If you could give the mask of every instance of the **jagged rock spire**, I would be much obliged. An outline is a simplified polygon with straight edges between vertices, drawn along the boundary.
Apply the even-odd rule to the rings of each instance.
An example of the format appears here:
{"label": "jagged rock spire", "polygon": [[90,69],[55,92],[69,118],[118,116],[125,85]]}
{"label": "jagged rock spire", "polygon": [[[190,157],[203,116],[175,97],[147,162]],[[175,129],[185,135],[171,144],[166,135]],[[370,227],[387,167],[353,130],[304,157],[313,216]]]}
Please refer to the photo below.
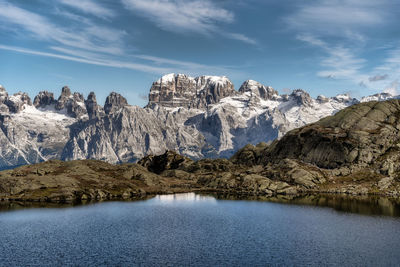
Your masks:
{"label": "jagged rock spire", "polygon": [[127,105],[128,105],[128,103],[126,99],[121,95],[115,92],[113,92],[109,94],[109,95],[106,99],[104,107],[104,110],[106,114],[114,113],[114,112]]}
{"label": "jagged rock spire", "polygon": [[57,103],[56,102],[56,100],[54,98],[54,94],[50,92],[46,91],[40,91],[39,93],[34,99],[33,105],[37,108],[39,107],[43,107]]}

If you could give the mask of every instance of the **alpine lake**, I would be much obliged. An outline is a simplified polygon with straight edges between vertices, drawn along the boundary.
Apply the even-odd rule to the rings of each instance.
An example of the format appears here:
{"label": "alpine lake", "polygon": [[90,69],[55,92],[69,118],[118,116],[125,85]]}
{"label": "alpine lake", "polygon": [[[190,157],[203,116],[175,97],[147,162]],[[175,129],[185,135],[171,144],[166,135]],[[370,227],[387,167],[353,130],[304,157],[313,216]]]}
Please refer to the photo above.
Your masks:
{"label": "alpine lake", "polygon": [[400,266],[400,200],[376,197],[345,197],[333,195],[307,196],[293,198],[241,199],[234,196],[186,193],[184,194],[158,195],[147,199],[128,202],[102,202],[73,206],[66,206],[4,202],[0,204],[0,266],[187,266],[323,266],[327,265],[354,266]]}

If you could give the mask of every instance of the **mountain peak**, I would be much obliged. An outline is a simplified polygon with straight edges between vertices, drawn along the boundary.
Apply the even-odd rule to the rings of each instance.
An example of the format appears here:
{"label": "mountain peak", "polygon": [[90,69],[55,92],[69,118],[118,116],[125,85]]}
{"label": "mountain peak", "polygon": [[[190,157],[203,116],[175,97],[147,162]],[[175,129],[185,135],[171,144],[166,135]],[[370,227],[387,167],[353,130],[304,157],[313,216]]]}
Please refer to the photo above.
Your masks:
{"label": "mountain peak", "polygon": [[205,75],[194,78],[187,75],[170,73],[170,74],[165,75],[152,84],[149,95],[149,106],[156,104],[169,108],[174,107],[187,107],[202,108],[206,107],[210,104],[217,103],[222,98],[231,95],[235,93],[234,87],[230,80],[225,76],[209,76]]}
{"label": "mountain peak", "polygon": [[278,92],[271,87],[270,86],[266,86],[254,80],[246,80],[241,86],[238,91],[241,93],[251,92],[250,93],[254,94],[259,97],[266,100],[276,99],[278,95]]}

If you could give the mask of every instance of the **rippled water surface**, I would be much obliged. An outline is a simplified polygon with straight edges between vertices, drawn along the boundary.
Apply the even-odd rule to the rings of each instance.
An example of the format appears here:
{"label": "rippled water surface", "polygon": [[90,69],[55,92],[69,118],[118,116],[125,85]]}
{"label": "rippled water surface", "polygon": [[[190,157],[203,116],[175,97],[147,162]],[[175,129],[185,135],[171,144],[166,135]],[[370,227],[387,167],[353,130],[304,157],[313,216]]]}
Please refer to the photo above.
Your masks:
{"label": "rippled water surface", "polygon": [[[229,200],[220,200],[213,197],[190,194],[159,196],[148,200],[133,202],[108,202],[68,208],[45,208],[14,210],[0,212],[0,266],[53,265],[110,265],[215,266],[302,265],[389,266],[400,266],[400,217],[376,215],[376,207],[373,212],[352,213],[339,211],[350,205],[352,212],[357,209],[357,201],[351,205],[335,202],[334,209],[310,205],[293,205],[261,201]],[[389,207],[392,216],[398,214],[397,205]],[[362,201],[360,205],[362,211],[373,205]],[[317,204],[313,198],[311,204]]]}

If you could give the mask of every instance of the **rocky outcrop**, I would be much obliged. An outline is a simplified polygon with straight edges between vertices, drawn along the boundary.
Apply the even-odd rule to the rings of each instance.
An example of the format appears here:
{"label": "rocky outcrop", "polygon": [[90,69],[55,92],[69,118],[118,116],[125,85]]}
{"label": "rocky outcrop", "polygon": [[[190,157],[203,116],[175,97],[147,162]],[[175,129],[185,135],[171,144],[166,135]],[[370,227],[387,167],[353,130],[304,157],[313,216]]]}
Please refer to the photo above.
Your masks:
{"label": "rocky outcrop", "polygon": [[9,111],[14,113],[18,113],[24,109],[25,108],[25,104],[29,105],[33,105],[32,104],[30,97],[25,93],[19,92],[11,96],[9,96],[5,101],[5,103],[8,107]]}
{"label": "rocky outcrop", "polygon": [[[15,200],[58,201],[79,201],[93,199],[135,198],[144,194],[202,191],[214,192],[226,194],[262,196],[313,194],[379,195],[400,198],[400,100],[389,100],[384,102],[371,102],[354,105],[319,121],[288,132],[284,137],[269,144],[248,145],[239,150],[231,159],[203,159],[194,161],[173,151],[146,156],[136,164],[126,164],[112,165],[98,161],[72,161],[68,162],[52,161],[18,168],[14,170],[0,172],[0,199]],[[106,126],[91,128],[93,130],[109,127],[118,128],[118,134],[106,138],[128,138],[119,125],[113,125],[110,120]],[[91,144],[78,144],[84,141],[77,141],[79,148],[90,148]],[[136,118],[136,123],[140,124],[139,119],[145,118],[142,114]],[[121,112],[106,117],[120,117]],[[123,107],[122,111],[127,112],[128,107]],[[92,123],[101,120],[92,119]],[[101,139],[92,141],[100,143]]]}
{"label": "rocky outcrop", "polygon": [[47,106],[54,105],[56,102],[54,98],[54,94],[50,92],[46,91],[40,91],[39,93],[34,99],[33,105],[37,108],[43,108]]}
{"label": "rocky outcrop", "polygon": [[1,85],[0,86],[0,103],[4,103],[8,97],[8,94],[5,88]]}
{"label": "rocky outcrop", "polygon": [[292,98],[298,105],[305,106],[310,106],[312,103],[312,99],[310,95],[308,93],[301,89],[295,89],[289,96],[289,98]]}
{"label": "rocky outcrop", "polygon": [[400,104],[399,100],[391,100],[383,102],[371,102],[363,103],[350,107],[339,112],[335,116],[327,117],[317,122],[289,132],[279,141],[274,142],[264,156],[264,160],[273,161],[278,161],[284,158],[294,158],[305,162],[310,163],[322,168],[335,168],[356,166],[368,166],[373,163],[392,150],[397,150],[397,145],[400,141]]}
{"label": "rocky outcrop", "polygon": [[255,95],[260,98],[266,100],[275,100],[279,97],[278,92],[271,87],[269,86],[265,86],[258,82],[253,80],[248,80],[243,83],[239,89],[239,92],[242,93],[250,92],[250,93]]}
{"label": "rocky outcrop", "polygon": [[191,164],[193,161],[190,159],[186,157],[180,155],[173,151],[167,151],[163,154],[159,155],[150,155],[145,157],[138,162],[139,165],[141,165],[146,168],[150,171],[154,173],[159,174],[167,170],[171,170],[176,169],[185,165]]}
{"label": "rocky outcrop", "polygon": [[68,86],[63,86],[61,94],[57,101],[55,105],[55,109],[60,111],[65,109],[67,112],[67,114],[74,118],[80,118],[86,115],[87,113],[85,102],[83,95],[80,93],[76,92],[72,94]]}
{"label": "rocky outcrop", "polygon": [[182,74],[169,74],[160,78],[158,81],[154,82],[150,90],[149,97],[149,102],[148,106],[150,107],[156,104],[166,107],[204,108],[211,104],[218,103],[223,98],[235,94],[234,85],[224,76],[200,76],[195,78]]}
{"label": "rocky outcrop", "polygon": [[97,103],[96,97],[94,92],[90,92],[85,102],[86,108],[89,118],[89,119],[98,118],[102,117],[104,115],[104,111],[102,107],[99,105]]}
{"label": "rocky outcrop", "polygon": [[66,108],[66,105],[71,98],[72,96],[70,89],[68,86],[63,86],[61,94],[57,101],[55,108],[58,110],[62,110],[62,109]]}
{"label": "rocky outcrop", "polygon": [[114,113],[115,112],[119,110],[128,104],[127,100],[124,97],[117,93],[113,92],[106,98],[106,100],[104,106],[104,110],[106,114]]}
{"label": "rocky outcrop", "polygon": [[91,160],[85,161],[77,161],[65,162],[53,160],[35,165],[25,166],[12,170],[0,172],[0,200],[9,200],[37,201],[48,202],[80,202],[94,200],[124,199],[141,198],[148,194],[153,194],[159,191],[165,191],[168,184],[166,180],[154,174],[149,172],[138,164],[112,165],[104,162]]}
{"label": "rocky outcrop", "polygon": [[[26,164],[55,158],[68,160],[89,158],[105,160],[114,163],[133,162],[149,154],[160,154],[170,149],[193,159],[224,157],[228,158],[247,144],[255,145],[261,142],[270,142],[280,138],[289,131],[333,114],[344,108],[355,104],[359,101],[346,95],[330,97],[311,98],[305,91],[297,90],[288,95],[280,95],[272,88],[251,80],[245,82],[237,92],[232,83],[225,76],[201,76],[194,78],[181,74],[164,76],[153,84],[149,97],[149,104],[144,108],[130,106],[122,96],[113,92],[107,97],[104,108],[98,104],[94,93],[90,93],[85,101],[81,93],[72,93],[67,86],[63,87],[60,97],[55,101],[53,94],[45,91],[36,96],[32,106],[25,95],[9,96],[3,87],[0,91],[0,111],[2,118],[0,124],[4,137],[0,147],[4,160],[0,163],[0,167],[13,167],[16,163]],[[388,172],[392,169],[387,162]]]}

